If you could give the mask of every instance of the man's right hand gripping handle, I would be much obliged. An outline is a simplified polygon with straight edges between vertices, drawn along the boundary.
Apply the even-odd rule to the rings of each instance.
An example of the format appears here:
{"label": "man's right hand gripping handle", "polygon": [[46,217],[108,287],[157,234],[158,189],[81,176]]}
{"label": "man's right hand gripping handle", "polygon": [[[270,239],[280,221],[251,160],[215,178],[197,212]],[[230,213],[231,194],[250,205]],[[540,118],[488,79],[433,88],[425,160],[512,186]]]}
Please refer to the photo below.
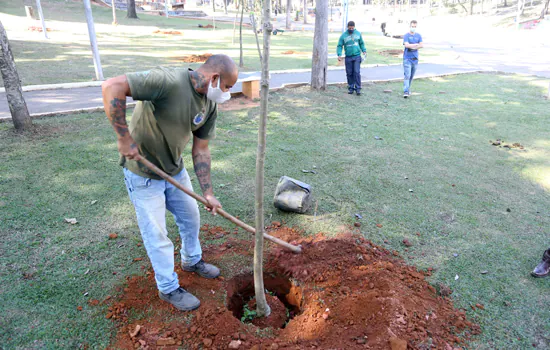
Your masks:
{"label": "man's right hand gripping handle", "polygon": [[102,84],[103,101],[106,114],[112,125],[117,135],[118,140],[117,143],[119,153],[128,159],[133,160],[138,160],[140,156],[137,145],[130,134],[126,120],[126,96],[131,96],[131,93],[129,85],[125,76],[120,76],[109,79]]}

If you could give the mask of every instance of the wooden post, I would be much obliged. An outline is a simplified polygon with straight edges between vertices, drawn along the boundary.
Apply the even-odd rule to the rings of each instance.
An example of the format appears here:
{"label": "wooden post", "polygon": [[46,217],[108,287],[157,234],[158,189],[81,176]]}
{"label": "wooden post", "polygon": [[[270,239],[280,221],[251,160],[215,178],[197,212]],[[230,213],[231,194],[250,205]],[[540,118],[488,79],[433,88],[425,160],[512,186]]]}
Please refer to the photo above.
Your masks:
{"label": "wooden post", "polygon": [[38,12],[40,17],[44,35],[46,39],[49,39],[47,32],[47,30],[44,17],[43,14],[41,5],[40,0],[36,0],[36,4]]}
{"label": "wooden post", "polygon": [[84,0],[84,4],[87,23],[92,51],[95,71],[96,75],[96,80],[100,81],[104,80],[104,79],[97,42],[91,7],[90,0]]}

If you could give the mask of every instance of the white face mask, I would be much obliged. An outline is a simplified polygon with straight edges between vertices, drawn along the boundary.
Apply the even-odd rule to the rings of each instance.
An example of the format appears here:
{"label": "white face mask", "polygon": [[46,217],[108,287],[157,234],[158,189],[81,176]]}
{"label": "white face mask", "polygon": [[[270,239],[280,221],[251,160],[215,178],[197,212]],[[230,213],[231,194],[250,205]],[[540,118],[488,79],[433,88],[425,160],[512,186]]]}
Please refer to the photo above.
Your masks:
{"label": "white face mask", "polygon": [[221,79],[219,76],[217,86],[215,89],[212,85],[211,81],[208,88],[207,97],[207,98],[214,102],[221,104],[222,104],[227,101],[231,98],[231,95],[229,91],[225,92],[223,92],[220,88],[220,83]]}

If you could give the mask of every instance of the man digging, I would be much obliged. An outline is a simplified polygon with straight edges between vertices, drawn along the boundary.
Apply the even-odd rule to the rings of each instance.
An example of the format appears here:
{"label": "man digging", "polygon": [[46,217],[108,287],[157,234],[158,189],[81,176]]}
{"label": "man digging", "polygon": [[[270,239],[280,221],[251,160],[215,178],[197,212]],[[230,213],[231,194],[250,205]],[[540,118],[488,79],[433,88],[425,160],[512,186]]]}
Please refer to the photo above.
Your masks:
{"label": "man digging", "polygon": [[[145,248],[154,270],[160,298],[174,305],[177,309],[186,311],[198,308],[201,302],[193,295],[180,287],[177,274],[174,269],[174,246],[167,233],[165,220],[166,208],[172,213],[178,227],[182,245],[180,250],[183,271],[194,272],[205,278],[217,278],[220,273],[218,268],[203,261],[199,239],[200,215],[198,206],[195,200],[155,174],[137,161],[143,156],[186,187],[192,190],[190,178],[184,166],[181,154],[192,136],[192,154],[194,169],[204,196],[208,203],[207,210],[216,216],[216,210],[222,206],[214,195],[210,177],[211,157],[208,143],[214,137],[218,103],[223,103],[230,98],[229,90],[237,81],[238,69],[232,59],[225,55],[213,55],[195,71],[181,68],[156,68],[149,71],[128,74],[109,79],[102,84],[103,98],[106,113],[117,135],[117,142],[127,190],[134,207]],[[137,102],[129,127],[126,121],[126,96],[132,96]]]}

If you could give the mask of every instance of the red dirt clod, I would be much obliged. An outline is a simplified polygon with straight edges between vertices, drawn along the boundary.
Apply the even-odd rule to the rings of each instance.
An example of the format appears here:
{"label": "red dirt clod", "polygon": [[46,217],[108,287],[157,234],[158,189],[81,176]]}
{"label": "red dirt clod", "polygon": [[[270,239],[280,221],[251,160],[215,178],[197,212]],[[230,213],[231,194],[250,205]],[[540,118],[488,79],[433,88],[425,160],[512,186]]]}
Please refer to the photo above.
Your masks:
{"label": "red dirt clod", "polygon": [[391,339],[390,337],[390,342],[391,350],[406,350],[407,348],[407,341],[405,340],[394,337],[392,337]]}
{"label": "red dirt clod", "polygon": [[231,349],[239,349],[242,342],[239,340],[233,340],[229,343],[228,348]]}
{"label": "red dirt clod", "polygon": [[356,227],[361,227],[361,223],[359,222],[355,222],[354,225]]}
{"label": "red dirt clod", "polygon": [[172,338],[159,338],[156,343],[157,346],[161,346],[176,345],[176,340]]}
{"label": "red dirt clod", "polygon": [[382,228],[384,226],[381,224],[376,224],[376,225],[378,228]]}
{"label": "red dirt clod", "polygon": [[[195,54],[188,56],[184,56],[176,59],[179,60],[180,60],[186,63],[200,63],[204,62],[213,55],[210,53],[205,53],[207,54],[195,55]],[[207,227],[206,224],[205,227]]]}
{"label": "red dirt clod", "polygon": [[204,338],[203,340],[203,344],[205,347],[209,347],[211,346],[213,342],[212,339],[208,338]]}
{"label": "red dirt clod", "polygon": [[144,259],[142,258],[134,258],[133,260],[134,262],[141,261]]}
{"label": "red dirt clod", "polygon": [[88,301],[88,305],[93,306],[97,306],[99,303],[100,302],[96,299],[91,299]]}
{"label": "red dirt clod", "polygon": [[475,306],[479,309],[484,310],[484,305],[477,303]]}
{"label": "red dirt clod", "polygon": [[78,306],[77,309],[78,311],[82,311],[83,309],[83,307],[82,306]]}
{"label": "red dirt clod", "polygon": [[403,241],[402,241],[405,246],[410,247],[413,245],[408,239],[403,239]]}
{"label": "red dirt clod", "polygon": [[134,338],[135,337],[139,334],[141,330],[141,326],[140,325],[136,325],[133,331],[129,331],[129,333],[130,337]]}
{"label": "red dirt clod", "polygon": [[114,233],[110,233],[108,237],[110,238],[108,239],[116,239],[118,236],[118,234]]}

